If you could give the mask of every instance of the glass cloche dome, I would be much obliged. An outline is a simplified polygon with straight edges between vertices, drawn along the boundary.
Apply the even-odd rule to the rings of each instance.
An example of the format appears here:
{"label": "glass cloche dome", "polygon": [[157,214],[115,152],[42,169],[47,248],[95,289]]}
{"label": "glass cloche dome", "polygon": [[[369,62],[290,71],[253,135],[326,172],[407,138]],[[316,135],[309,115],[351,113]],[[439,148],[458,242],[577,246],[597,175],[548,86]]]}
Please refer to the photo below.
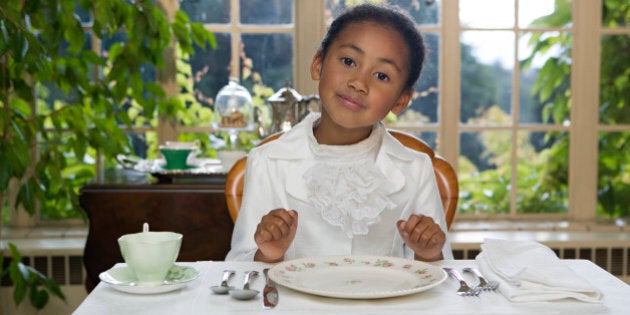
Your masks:
{"label": "glass cloche dome", "polygon": [[251,128],[253,121],[253,108],[251,95],[247,89],[239,84],[237,78],[230,78],[229,83],[218,91],[215,102],[215,129],[222,130],[246,130]]}

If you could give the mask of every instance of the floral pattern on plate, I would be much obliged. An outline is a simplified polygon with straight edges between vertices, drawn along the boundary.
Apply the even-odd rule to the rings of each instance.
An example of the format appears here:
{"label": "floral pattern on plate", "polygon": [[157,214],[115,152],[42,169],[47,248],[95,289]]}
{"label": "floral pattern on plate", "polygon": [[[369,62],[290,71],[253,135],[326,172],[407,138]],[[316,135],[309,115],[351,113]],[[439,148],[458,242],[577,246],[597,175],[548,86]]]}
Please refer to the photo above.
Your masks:
{"label": "floral pattern on plate", "polygon": [[363,299],[382,298],[412,294],[427,290],[440,284],[448,277],[442,269],[423,262],[394,257],[372,256],[328,256],[326,257],[312,257],[293,260],[280,263],[273,267],[269,273],[270,278],[280,285],[299,291],[312,294],[331,297],[357,299]]}

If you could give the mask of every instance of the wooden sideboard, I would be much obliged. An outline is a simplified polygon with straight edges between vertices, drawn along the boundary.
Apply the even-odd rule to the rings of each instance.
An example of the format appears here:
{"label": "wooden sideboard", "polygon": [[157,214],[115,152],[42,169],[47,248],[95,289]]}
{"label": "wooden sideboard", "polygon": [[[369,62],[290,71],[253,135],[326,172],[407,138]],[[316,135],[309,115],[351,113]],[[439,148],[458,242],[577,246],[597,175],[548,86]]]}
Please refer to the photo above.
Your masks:
{"label": "wooden sideboard", "polygon": [[229,249],[233,227],[227,208],[224,190],[225,175],[213,176],[208,181],[160,183],[153,183],[148,176],[135,174],[135,179],[131,180],[124,176],[116,176],[114,180],[108,179],[100,183],[87,184],[80,191],[80,204],[87,214],[89,221],[89,229],[83,259],[87,274],[85,286],[89,293],[98,283],[100,273],[107,270],[117,263],[123,261],[117,241],[119,237],[125,234],[141,232],[144,221],[149,224],[150,230],[161,231],[171,231],[183,234],[183,239],[178,261],[223,260]]}

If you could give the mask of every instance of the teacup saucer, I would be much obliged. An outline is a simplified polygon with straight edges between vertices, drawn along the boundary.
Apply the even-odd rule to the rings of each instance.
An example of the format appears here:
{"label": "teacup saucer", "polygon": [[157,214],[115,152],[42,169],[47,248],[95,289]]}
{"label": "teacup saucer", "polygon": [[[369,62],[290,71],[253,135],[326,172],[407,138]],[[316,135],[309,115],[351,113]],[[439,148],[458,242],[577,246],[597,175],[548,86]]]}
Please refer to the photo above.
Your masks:
{"label": "teacup saucer", "polygon": [[195,169],[199,167],[196,165],[187,164],[185,167],[181,168],[170,168],[165,165],[161,168],[165,171],[173,171]]}
{"label": "teacup saucer", "polygon": [[199,276],[199,271],[193,267],[186,266],[174,265],[169,271],[167,276],[163,283],[158,285],[153,284],[149,285],[144,285],[138,281],[130,269],[126,266],[114,267],[104,272],[99,275],[100,280],[106,283],[115,289],[124,292],[138,294],[153,294],[169,292],[180,289]]}

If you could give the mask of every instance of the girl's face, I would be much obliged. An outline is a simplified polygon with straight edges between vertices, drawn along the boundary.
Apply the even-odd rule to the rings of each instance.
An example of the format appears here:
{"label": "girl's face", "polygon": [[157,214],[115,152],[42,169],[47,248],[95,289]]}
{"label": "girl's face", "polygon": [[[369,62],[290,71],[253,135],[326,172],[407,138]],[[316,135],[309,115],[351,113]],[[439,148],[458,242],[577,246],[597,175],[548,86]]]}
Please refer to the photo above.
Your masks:
{"label": "girl's face", "polygon": [[314,58],[311,67],[311,75],[314,80],[319,80],[319,91],[322,104],[322,123],[331,124],[339,128],[369,133],[374,124],[380,121],[391,111],[396,115],[406,108],[411,98],[411,91],[403,89],[409,73],[408,66],[409,49],[399,33],[387,27],[383,27],[371,22],[362,22],[348,25],[331,44],[325,57],[318,53]]}

